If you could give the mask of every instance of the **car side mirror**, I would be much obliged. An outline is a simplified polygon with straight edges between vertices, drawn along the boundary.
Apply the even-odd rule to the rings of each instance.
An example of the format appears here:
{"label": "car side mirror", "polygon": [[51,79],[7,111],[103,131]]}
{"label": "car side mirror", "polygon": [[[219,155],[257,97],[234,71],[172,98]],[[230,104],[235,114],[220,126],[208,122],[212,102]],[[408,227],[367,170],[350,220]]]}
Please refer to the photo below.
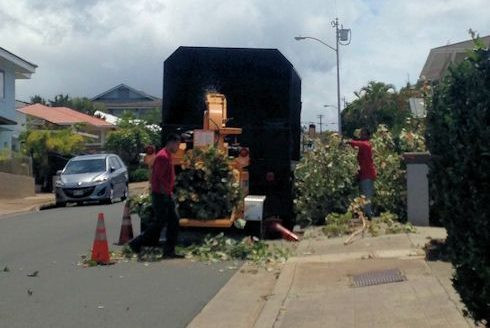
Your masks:
{"label": "car side mirror", "polygon": [[116,171],[116,168],[112,166],[111,165],[110,170],[111,173]]}
{"label": "car side mirror", "polygon": [[57,172],[56,170],[56,175],[59,175],[57,176],[61,175],[62,171],[63,170],[58,170]]}

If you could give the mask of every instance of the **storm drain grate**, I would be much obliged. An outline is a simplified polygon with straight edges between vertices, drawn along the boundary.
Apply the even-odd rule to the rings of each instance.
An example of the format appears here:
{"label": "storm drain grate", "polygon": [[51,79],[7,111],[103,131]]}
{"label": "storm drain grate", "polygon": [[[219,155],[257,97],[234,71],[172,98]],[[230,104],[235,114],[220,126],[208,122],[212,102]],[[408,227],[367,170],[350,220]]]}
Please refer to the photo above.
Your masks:
{"label": "storm drain grate", "polygon": [[396,282],[401,282],[406,280],[406,277],[401,273],[399,269],[388,269],[390,270],[376,271],[368,272],[352,276],[353,283],[353,287],[363,287],[384,284]]}

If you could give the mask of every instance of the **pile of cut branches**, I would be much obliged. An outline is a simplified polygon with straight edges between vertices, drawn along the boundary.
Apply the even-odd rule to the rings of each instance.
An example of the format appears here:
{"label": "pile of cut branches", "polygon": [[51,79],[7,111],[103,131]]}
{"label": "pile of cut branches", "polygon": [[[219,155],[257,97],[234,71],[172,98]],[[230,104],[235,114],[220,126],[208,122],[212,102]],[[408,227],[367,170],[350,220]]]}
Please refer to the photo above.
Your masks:
{"label": "pile of cut branches", "polygon": [[175,192],[179,207],[179,213],[181,217],[197,219],[203,220],[216,219],[230,216],[232,212],[239,204],[242,199],[242,194],[239,181],[235,178],[229,157],[222,151],[214,147],[204,148],[205,149],[198,148],[187,151],[182,164],[182,170],[178,175],[176,182],[176,188]]}
{"label": "pile of cut branches", "polygon": [[363,196],[357,198],[351,203],[347,212],[342,214],[340,213],[332,213],[327,216],[325,225],[322,230],[325,235],[330,238],[335,237],[340,237],[346,235],[350,235],[343,243],[348,244],[352,242],[356,236],[367,234],[374,237],[380,235],[404,233],[416,233],[415,227],[409,223],[400,223],[396,214],[388,212],[384,212],[378,217],[373,218],[371,222],[364,217],[363,208],[366,204],[366,200]]}
{"label": "pile of cut branches", "polygon": [[205,237],[204,241],[201,243],[179,248],[179,252],[185,254],[186,258],[209,262],[216,262],[234,260],[246,260],[260,265],[264,265],[272,263],[281,263],[286,261],[289,255],[289,250],[278,246],[269,244],[252,237],[246,237],[241,240],[237,240],[225,237],[223,233],[213,236],[209,235]]}

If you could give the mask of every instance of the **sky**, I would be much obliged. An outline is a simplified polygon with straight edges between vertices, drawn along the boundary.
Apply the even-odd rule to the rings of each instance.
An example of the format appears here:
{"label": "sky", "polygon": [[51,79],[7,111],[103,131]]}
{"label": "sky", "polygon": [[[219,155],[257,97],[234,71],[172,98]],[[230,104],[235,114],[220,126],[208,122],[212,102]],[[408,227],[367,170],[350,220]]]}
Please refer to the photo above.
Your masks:
{"label": "sky", "polygon": [[341,78],[341,95],[348,101],[354,99],[354,92],[372,80],[392,83],[398,88],[409,82],[416,82],[431,48],[469,39],[468,29],[472,28],[482,35],[490,35],[489,0],[302,0],[30,0],[0,0],[0,46],[39,66],[31,80],[17,80],[16,98],[27,101],[35,93],[49,99],[60,93],[90,98],[123,82],[157,97],[162,97],[163,61],[179,46],[207,46],[277,48],[292,62],[302,79],[302,122],[318,121],[317,115],[324,115],[323,121],[329,129],[336,129],[337,109],[323,105],[336,105],[336,61],[334,51],[313,40],[295,41],[294,36],[300,35],[316,37],[333,46],[335,42],[335,34],[330,21],[337,16],[344,27],[352,30],[351,44],[340,48]]}

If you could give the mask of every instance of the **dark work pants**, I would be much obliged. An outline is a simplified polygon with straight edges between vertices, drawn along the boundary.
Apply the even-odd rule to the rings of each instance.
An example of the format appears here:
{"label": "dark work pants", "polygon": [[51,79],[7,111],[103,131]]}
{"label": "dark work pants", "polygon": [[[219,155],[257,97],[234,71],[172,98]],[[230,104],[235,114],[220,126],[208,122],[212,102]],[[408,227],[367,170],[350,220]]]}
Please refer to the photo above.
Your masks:
{"label": "dark work pants", "polygon": [[152,193],[152,204],[154,215],[144,231],[130,243],[137,248],[144,246],[154,246],[158,245],[161,232],[165,225],[167,225],[166,236],[166,241],[164,251],[166,253],[170,253],[174,252],[177,240],[179,227],[179,221],[174,200],[169,195],[157,193]]}

